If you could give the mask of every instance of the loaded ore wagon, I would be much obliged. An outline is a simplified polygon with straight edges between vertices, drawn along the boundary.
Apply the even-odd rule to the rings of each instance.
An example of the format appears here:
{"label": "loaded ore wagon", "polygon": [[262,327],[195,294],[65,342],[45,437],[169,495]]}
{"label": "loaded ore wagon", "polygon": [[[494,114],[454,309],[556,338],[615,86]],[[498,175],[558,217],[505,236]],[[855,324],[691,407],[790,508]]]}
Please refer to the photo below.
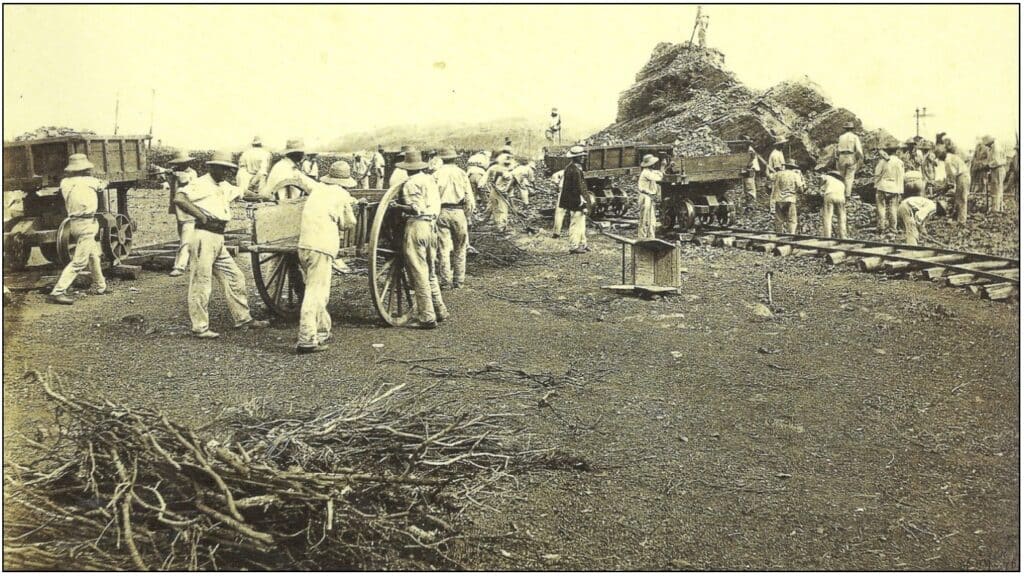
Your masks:
{"label": "loaded ore wagon", "polygon": [[[594,197],[591,215],[595,220],[607,216],[622,216],[628,209],[632,201],[620,187],[614,185],[613,178],[630,176],[638,177],[641,171],[640,163],[645,154],[652,154],[664,160],[672,155],[672,145],[653,145],[633,143],[613,145],[586,146],[587,155],[584,162],[584,176],[588,189]],[[551,146],[544,149],[546,173],[549,177],[567,166],[570,161],[566,156],[570,146]]]}
{"label": "loaded ore wagon", "polygon": [[749,143],[745,141],[729,141],[730,153],[699,157],[675,157],[669,165],[661,182],[662,197],[659,209],[664,230],[671,230],[677,226],[687,231],[696,227],[716,225],[725,226],[731,225],[735,219],[736,207],[729,197],[731,193],[742,190],[742,180],[750,174],[749,167],[750,158],[747,149]]}
{"label": "loaded ore wagon", "polygon": [[130,254],[135,224],[129,216],[127,204],[129,190],[147,178],[150,136],[101,136],[89,134],[73,134],[59,137],[3,143],[3,192],[23,192],[23,211],[4,222],[3,248],[5,268],[20,270],[28,263],[32,248],[37,247],[46,260],[63,266],[70,262],[74,254],[74,241],[70,236],[64,200],[59,189],[70,154],[83,153],[94,166],[93,176],[108,182],[108,189],[98,194],[98,219],[100,226],[100,243],[105,259],[116,263]]}

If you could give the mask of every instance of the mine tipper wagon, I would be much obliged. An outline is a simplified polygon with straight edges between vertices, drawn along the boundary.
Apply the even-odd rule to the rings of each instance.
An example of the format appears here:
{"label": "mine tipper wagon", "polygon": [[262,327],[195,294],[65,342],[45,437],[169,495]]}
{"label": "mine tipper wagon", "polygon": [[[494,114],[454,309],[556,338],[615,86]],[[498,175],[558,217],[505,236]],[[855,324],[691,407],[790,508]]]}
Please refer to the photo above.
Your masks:
{"label": "mine tipper wagon", "polygon": [[663,230],[671,230],[677,226],[687,231],[696,227],[716,225],[725,226],[731,225],[735,221],[736,205],[730,200],[730,194],[742,194],[742,180],[750,174],[749,165],[748,141],[728,141],[730,153],[697,157],[676,157],[667,165],[664,177],[660,182],[662,197],[659,209]]}
{"label": "mine tipper wagon", "polygon": [[[3,143],[3,192],[19,191],[24,193],[22,215],[16,215],[4,223],[3,247],[5,267],[15,270],[24,269],[33,247],[38,247],[42,255],[51,262],[66,266],[74,255],[74,240],[70,237],[64,200],[58,188],[71,154],[84,153],[94,166],[93,175],[109,183],[107,190],[99,193],[97,218],[100,225],[100,243],[104,257],[113,262],[118,262],[130,253],[135,225],[128,213],[127,200],[129,190],[148,177],[148,153],[151,136],[102,136],[90,134],[73,134],[52,138]],[[116,205],[112,206],[111,191],[115,192],[114,199]]]}
{"label": "mine tipper wagon", "polygon": [[[613,179],[617,177],[633,176],[638,177],[641,171],[640,163],[645,154],[652,154],[664,160],[672,156],[672,145],[653,145],[637,143],[625,143],[616,145],[584,146],[587,153],[584,163],[584,176],[588,189],[594,197],[591,217],[598,219],[608,216],[622,216],[628,209],[632,201],[620,187],[614,186]],[[566,156],[570,146],[551,146],[544,149],[546,173],[549,177],[565,168],[571,162]]]}

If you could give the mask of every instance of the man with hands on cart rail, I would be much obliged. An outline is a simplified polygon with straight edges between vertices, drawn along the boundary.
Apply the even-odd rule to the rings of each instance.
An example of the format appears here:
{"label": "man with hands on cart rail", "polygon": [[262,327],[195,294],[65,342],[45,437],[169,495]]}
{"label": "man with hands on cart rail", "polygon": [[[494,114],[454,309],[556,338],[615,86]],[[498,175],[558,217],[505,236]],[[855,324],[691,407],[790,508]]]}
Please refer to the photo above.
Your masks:
{"label": "man with hands on cart rail", "polygon": [[65,169],[69,176],[61,180],[60,191],[64,199],[69,222],[68,226],[70,235],[76,244],[72,260],[64,268],[47,300],[52,303],[64,305],[73,305],[73,300],[67,296],[67,291],[80,273],[88,268],[92,278],[92,293],[99,295],[106,294],[106,284],[101,267],[100,256],[100,247],[97,237],[99,233],[99,224],[96,218],[98,206],[98,195],[103,193],[107,187],[107,183],[90,175],[93,165],[84,154],[70,154],[69,163]]}
{"label": "man with hands on cart rail", "polygon": [[329,301],[333,266],[341,245],[340,231],[355,228],[356,220],[353,210],[353,199],[345,187],[354,188],[358,183],[351,175],[351,168],[346,161],[336,161],[331,166],[328,174],[311,191],[303,207],[298,244],[298,260],[306,284],[301,307],[296,351],[300,354],[319,352],[326,349],[326,343],[331,337],[331,319],[326,307]]}
{"label": "man with hands on cart rail", "polygon": [[188,295],[188,307],[193,335],[203,339],[218,338],[219,334],[210,330],[208,309],[212,279],[217,278],[224,292],[229,311],[233,319],[235,329],[265,328],[270,324],[266,321],[253,319],[250,313],[243,273],[224,245],[224,231],[231,218],[230,203],[241,196],[242,191],[228,182],[228,176],[238,168],[232,161],[232,153],[218,150],[206,164],[209,173],[188,184],[176,193],[175,202],[178,207],[195,218],[195,231],[190,244],[191,262]]}

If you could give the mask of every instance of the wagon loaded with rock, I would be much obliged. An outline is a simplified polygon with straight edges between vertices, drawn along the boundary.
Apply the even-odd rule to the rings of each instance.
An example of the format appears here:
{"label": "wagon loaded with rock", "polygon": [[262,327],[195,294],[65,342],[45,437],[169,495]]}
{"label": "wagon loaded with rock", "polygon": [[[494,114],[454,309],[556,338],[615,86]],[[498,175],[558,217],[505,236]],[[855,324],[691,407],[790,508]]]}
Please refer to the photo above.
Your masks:
{"label": "wagon loaded with rock", "polygon": [[62,266],[70,262],[74,253],[74,242],[69,233],[69,221],[59,186],[70,156],[77,153],[84,154],[94,166],[93,175],[108,182],[108,189],[98,194],[97,218],[100,225],[100,245],[105,259],[116,264],[131,253],[135,224],[128,214],[128,191],[147,178],[147,158],[150,136],[102,136],[91,134],[68,134],[56,137],[10,142],[3,144],[3,193],[23,193],[21,211],[5,217],[3,243],[5,269],[20,270],[27,266],[33,248],[37,248],[45,259]]}

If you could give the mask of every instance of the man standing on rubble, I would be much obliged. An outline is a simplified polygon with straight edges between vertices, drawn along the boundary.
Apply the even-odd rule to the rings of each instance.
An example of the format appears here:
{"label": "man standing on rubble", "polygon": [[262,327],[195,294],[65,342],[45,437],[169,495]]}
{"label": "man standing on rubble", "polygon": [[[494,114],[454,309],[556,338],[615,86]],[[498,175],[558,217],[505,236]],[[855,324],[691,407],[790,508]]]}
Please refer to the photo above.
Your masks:
{"label": "man standing on rubble", "polygon": [[444,163],[433,175],[438,187],[441,201],[441,207],[437,222],[439,238],[438,281],[442,288],[449,286],[453,289],[459,289],[465,282],[466,259],[469,243],[468,224],[475,209],[475,201],[468,175],[454,163],[458,156],[453,147],[443,147],[436,156]]}
{"label": "man standing on rubble", "polygon": [[794,234],[796,233],[798,223],[797,208],[797,195],[805,191],[806,186],[798,165],[791,161],[784,164],[784,170],[776,171],[774,175],[770,204],[770,208],[774,218],[775,232]]}
{"label": "man standing on rubble", "polygon": [[988,213],[1002,213],[1004,209],[1003,204],[1003,190],[1006,173],[1006,159],[1001,147],[991,135],[986,135],[981,142],[987,151],[988,184],[987,188],[988,198]]}
{"label": "man standing on rubble", "polygon": [[100,254],[101,250],[97,238],[99,231],[99,224],[96,218],[98,207],[98,195],[105,191],[108,184],[92,176],[91,172],[94,166],[83,153],[69,155],[69,162],[64,171],[69,175],[60,181],[60,191],[64,200],[68,222],[67,229],[75,246],[73,258],[64,268],[47,299],[52,304],[71,305],[75,302],[66,294],[73,282],[81,272],[87,269],[91,276],[93,294],[102,295],[106,293],[106,283],[101,267]]}
{"label": "man standing on rubble", "polygon": [[269,200],[292,199],[301,197],[301,190],[299,186],[281,185],[286,181],[296,181],[302,184],[308,192],[317,183],[299,168],[305,155],[303,141],[299,139],[293,139],[287,141],[283,157],[272,167],[264,185],[260,190],[260,197]]}
{"label": "man standing on rubble", "polygon": [[567,155],[570,160],[569,165],[565,168],[561,193],[559,199],[559,206],[570,214],[569,237],[569,254],[575,254],[589,252],[586,235],[586,214],[588,210],[589,194],[583,172],[583,159],[588,155],[585,148],[577,145],[570,148]]}
{"label": "man standing on rubble", "polygon": [[[747,168],[747,173],[744,178],[743,185],[747,203],[744,212],[749,212],[751,208],[756,206],[757,197],[756,178],[761,169],[762,164],[766,164],[763,158],[757,153],[752,144],[748,144],[748,151],[749,158]],[[748,143],[752,142],[749,136],[744,135],[740,138]]]}
{"label": "man standing on rubble", "polygon": [[842,176],[845,189],[845,199],[850,200],[856,171],[858,167],[864,160],[864,154],[860,138],[853,132],[856,126],[853,122],[846,122],[844,126],[845,132],[838,138],[836,165],[837,169]]}
{"label": "man standing on rubble", "polygon": [[900,147],[894,143],[889,143],[885,147],[886,158],[877,165],[875,177],[877,222],[878,234],[884,234],[888,229],[895,233],[898,227],[897,220],[897,209],[904,190],[904,164],[897,153]]}
{"label": "man standing on rubble", "polygon": [[328,175],[312,189],[303,207],[298,242],[298,258],[305,285],[305,290],[301,306],[296,352],[300,354],[315,353],[326,349],[326,343],[331,337],[332,322],[326,307],[329,302],[333,266],[340,249],[340,231],[353,228],[356,224],[353,208],[354,200],[344,187],[354,188],[357,183],[352,179],[350,165],[344,161],[337,161],[331,165]]}
{"label": "man standing on rubble", "polygon": [[409,149],[397,167],[407,172],[409,178],[400,185],[399,204],[406,217],[405,235],[403,251],[413,287],[415,304],[415,317],[406,327],[421,329],[432,329],[437,327],[437,323],[447,319],[448,311],[442,299],[436,271],[437,234],[436,223],[441,206],[439,190],[433,177],[423,172],[429,166],[422,159],[420,151]]}
{"label": "man standing on rubble", "polygon": [[545,131],[546,139],[550,142],[554,143],[557,135],[557,141],[560,142],[561,138],[561,119],[557,108],[552,108],[551,112],[551,116],[548,127]]}
{"label": "man standing on rubble", "polygon": [[241,196],[241,190],[228,183],[228,175],[239,168],[232,161],[232,154],[227,151],[217,151],[207,163],[208,173],[192,182],[176,193],[175,202],[182,210],[195,218],[195,232],[192,238],[190,276],[188,294],[188,306],[193,336],[206,339],[217,338],[219,334],[209,329],[208,306],[212,288],[212,279],[216,277],[223,289],[225,298],[236,329],[248,329],[265,328],[270,324],[266,321],[252,319],[248,304],[244,275],[224,245],[224,231],[231,218],[230,203]]}
{"label": "man standing on rubble", "polygon": [[239,158],[239,169],[236,175],[236,183],[243,195],[251,192],[258,192],[263,188],[271,165],[271,153],[263,147],[261,138],[257,135],[253,140],[250,148],[242,153]]}
{"label": "man standing on rubble", "polygon": [[769,181],[773,181],[773,177],[776,172],[785,170],[785,158],[781,148],[786,144],[786,141],[782,139],[778,139],[773,144],[773,149],[769,155],[766,167],[766,173]]}
{"label": "man standing on rubble", "polygon": [[960,156],[956,147],[952,142],[947,141],[944,146],[946,150],[945,157],[946,186],[953,196],[953,212],[956,223],[962,226],[966,225],[968,209],[968,196],[971,186],[971,174],[966,162]]}

